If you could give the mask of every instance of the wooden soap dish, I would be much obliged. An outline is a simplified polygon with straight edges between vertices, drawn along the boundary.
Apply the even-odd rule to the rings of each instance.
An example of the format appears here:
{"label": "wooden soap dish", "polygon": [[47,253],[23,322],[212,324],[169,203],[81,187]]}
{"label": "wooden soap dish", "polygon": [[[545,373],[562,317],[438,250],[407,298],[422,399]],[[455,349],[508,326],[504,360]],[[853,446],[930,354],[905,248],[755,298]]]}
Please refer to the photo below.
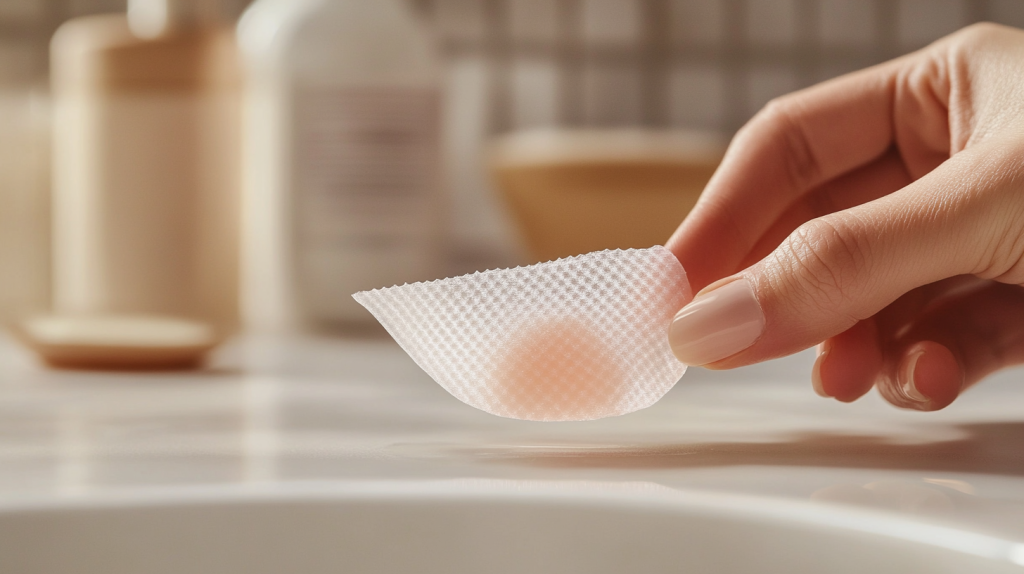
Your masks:
{"label": "wooden soap dish", "polygon": [[167,317],[140,315],[55,315],[32,318],[20,324],[15,332],[22,341],[40,355],[47,364],[56,368],[122,370],[165,370],[197,368],[201,365],[206,354],[219,342],[211,325],[200,322]]}

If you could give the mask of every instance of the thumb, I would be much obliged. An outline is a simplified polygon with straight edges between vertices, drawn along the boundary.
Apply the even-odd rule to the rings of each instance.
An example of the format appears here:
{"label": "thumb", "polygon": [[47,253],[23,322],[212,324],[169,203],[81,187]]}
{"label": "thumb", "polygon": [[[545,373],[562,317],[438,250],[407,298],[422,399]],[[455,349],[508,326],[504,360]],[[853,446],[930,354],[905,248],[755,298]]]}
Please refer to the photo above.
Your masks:
{"label": "thumb", "polygon": [[674,317],[669,334],[672,350],[683,363],[728,369],[796,352],[838,334],[872,316],[910,290],[954,275],[971,274],[1000,279],[1012,266],[1013,249],[1000,249],[997,244],[1018,245],[1020,236],[1006,203],[1013,206],[1012,174],[1000,178],[998,173],[1009,171],[990,168],[1001,152],[976,148],[958,153],[932,172],[899,191],[869,203],[812,220],[796,230],[766,258],[742,272],[709,285]]}

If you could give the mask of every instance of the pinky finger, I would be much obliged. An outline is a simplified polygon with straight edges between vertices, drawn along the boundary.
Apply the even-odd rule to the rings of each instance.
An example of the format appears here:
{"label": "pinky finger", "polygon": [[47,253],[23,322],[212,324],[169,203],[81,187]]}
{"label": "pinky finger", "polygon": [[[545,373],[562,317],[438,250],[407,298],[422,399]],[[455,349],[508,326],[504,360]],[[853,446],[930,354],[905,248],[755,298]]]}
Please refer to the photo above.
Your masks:
{"label": "pinky finger", "polygon": [[949,405],[959,396],[965,385],[965,373],[960,361],[947,346],[933,341],[920,341],[911,345],[904,350],[896,367],[895,377],[888,377],[881,380],[878,385],[879,391],[886,400],[897,407],[926,411],[939,410]]}
{"label": "pinky finger", "polygon": [[886,345],[886,366],[878,382],[879,392],[891,403],[900,407],[926,411],[939,410],[951,404],[963,390],[997,370],[1024,362],[1024,289],[1018,286],[994,283],[966,296],[949,301],[928,310],[925,315],[917,319],[906,334]]}

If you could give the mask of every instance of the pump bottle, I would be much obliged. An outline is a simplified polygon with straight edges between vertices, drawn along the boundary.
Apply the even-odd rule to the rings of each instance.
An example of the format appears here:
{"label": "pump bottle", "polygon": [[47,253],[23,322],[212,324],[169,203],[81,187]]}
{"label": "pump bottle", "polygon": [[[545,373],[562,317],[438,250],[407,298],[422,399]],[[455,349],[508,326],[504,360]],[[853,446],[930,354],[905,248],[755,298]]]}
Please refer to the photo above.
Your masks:
{"label": "pump bottle", "polygon": [[211,327],[219,338],[231,333],[238,324],[238,266],[240,78],[233,28],[221,20],[217,3],[210,0],[129,0],[127,14],[84,17],[69,21],[58,30],[52,41],[54,232],[53,296],[55,312],[65,315],[159,316],[200,322]]}

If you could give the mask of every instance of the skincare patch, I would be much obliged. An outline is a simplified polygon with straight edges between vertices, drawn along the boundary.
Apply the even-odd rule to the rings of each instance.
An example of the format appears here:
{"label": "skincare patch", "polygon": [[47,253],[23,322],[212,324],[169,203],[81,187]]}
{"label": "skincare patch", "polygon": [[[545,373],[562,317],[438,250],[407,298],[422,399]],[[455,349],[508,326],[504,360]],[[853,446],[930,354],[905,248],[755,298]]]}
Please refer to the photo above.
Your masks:
{"label": "skincare patch", "polygon": [[489,271],[436,281],[402,285],[357,293],[353,297],[372,313],[419,366],[456,398],[474,407],[499,416],[536,421],[580,421],[626,414],[655,404],[679,379],[687,368],[672,355],[667,335],[672,316],[693,297],[684,270],[674,255],[662,246],[644,249],[602,251],[519,268]]}

